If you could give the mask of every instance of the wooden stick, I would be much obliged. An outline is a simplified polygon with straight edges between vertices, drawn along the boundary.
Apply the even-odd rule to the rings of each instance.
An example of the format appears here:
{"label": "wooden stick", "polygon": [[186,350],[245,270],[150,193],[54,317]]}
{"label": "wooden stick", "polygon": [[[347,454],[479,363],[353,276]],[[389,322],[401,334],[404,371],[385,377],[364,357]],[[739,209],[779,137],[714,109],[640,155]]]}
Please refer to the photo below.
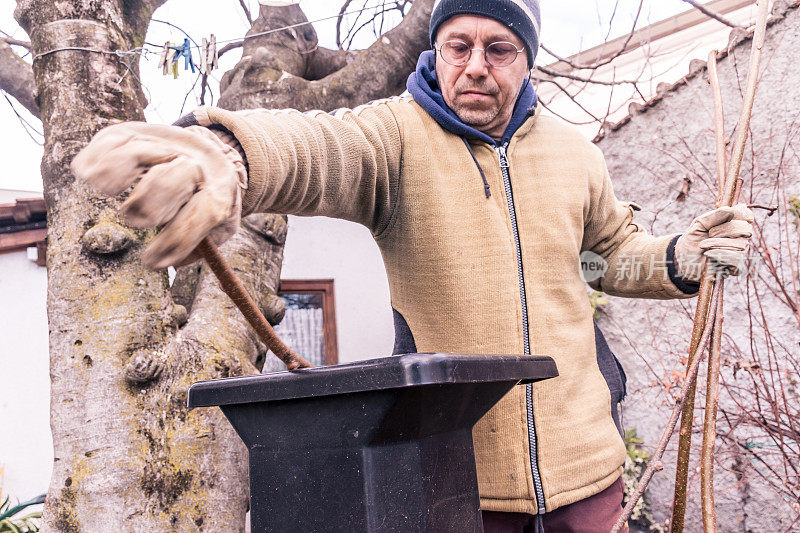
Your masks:
{"label": "wooden stick", "polygon": [[768,14],[768,0],[758,0],[759,8],[758,18],[754,34],[747,82],[743,105],[737,128],[736,137],[731,154],[731,163],[728,170],[723,197],[723,205],[732,205],[736,198],[739,186],[739,175],[748,137],[754,102],[759,80],[761,57],[766,38],[766,29]]}
{"label": "wooden stick", "polygon": [[[740,169],[749,132],[749,127],[755,95],[758,83],[761,54],[765,43],[768,12],[768,0],[758,0],[759,10],[753,41],[747,84],[736,137],[732,151],[731,161],[719,203],[730,207],[738,197]],[[672,533],[682,533],[684,526],[689,457],[691,442],[691,432],[694,403],[692,394],[692,400],[687,402],[683,410],[678,450],[675,487],[675,495],[673,503],[673,514],[670,529]],[[708,312],[707,303],[701,298],[698,302],[692,338],[694,339],[701,323],[705,326],[705,317]],[[711,291],[714,281],[708,277],[704,271],[700,294]],[[691,365],[696,357],[696,353],[691,346],[687,365]],[[697,384],[692,383],[692,393]]]}
{"label": "wooden stick", "polygon": [[712,335],[710,353],[708,362],[705,416],[702,446],[701,469],[701,505],[704,529],[704,533],[715,533],[717,529],[717,520],[715,507],[714,488],[713,482],[715,449],[716,423],[719,394],[719,387],[720,361],[723,317],[724,279],[718,282],[719,295]]}
{"label": "wooden stick", "polygon": [[[682,531],[685,511],[691,440],[696,382],[692,381],[689,387],[687,397],[682,409],[677,456],[675,483],[671,531]],[[706,328],[706,319],[714,287],[714,281],[707,278],[707,268],[703,268],[702,281],[700,288],[688,355],[687,367],[690,367],[696,362],[700,340]]]}
{"label": "wooden stick", "polygon": [[217,278],[223,290],[241,311],[247,320],[267,347],[286,364],[288,370],[313,367],[313,365],[297,354],[277,337],[273,329],[230,267],[224,260],[215,244],[207,237],[198,245],[197,250],[207,263]]}
{"label": "wooden stick", "polygon": [[[719,380],[724,290],[723,279],[719,283],[720,295],[712,337],[707,373],[707,384],[701,465],[701,505],[705,532],[716,532],[716,522],[715,501],[713,489],[713,477],[716,422],[719,392]],[[727,168],[725,141],[723,104],[717,68],[716,50],[710,52],[708,62],[709,80],[712,90],[715,114],[714,119],[718,189],[717,208],[721,205],[725,188]]]}
{"label": "wooden stick", "polygon": [[[619,533],[626,525],[638,501],[644,493],[655,472],[663,468],[662,458],[670,439],[673,434],[683,407],[689,395],[690,390],[698,372],[703,353],[708,346],[712,329],[709,325],[703,332],[698,344],[698,355],[687,369],[687,374],[670,418],[658,444],[634,492],[631,496],[610,533]],[[714,323],[720,292],[716,289],[712,295],[708,323]],[[722,274],[717,274],[717,279],[721,279]]]}
{"label": "wooden stick", "polygon": [[717,50],[712,50],[709,54],[707,65],[709,74],[708,80],[711,87],[714,105],[714,122],[715,140],[718,193],[716,206],[720,207],[722,203],[727,173],[727,156],[725,142],[724,109],[717,67]]}

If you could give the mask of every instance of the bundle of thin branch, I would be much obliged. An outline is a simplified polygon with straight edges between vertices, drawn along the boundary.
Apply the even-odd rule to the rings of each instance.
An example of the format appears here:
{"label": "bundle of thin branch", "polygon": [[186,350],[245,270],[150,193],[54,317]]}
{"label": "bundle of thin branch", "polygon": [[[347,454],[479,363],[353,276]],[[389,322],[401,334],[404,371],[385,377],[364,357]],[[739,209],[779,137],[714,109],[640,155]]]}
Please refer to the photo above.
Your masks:
{"label": "bundle of thin branch", "polygon": [[[683,532],[687,487],[689,450],[691,442],[691,426],[697,375],[701,359],[710,342],[711,356],[708,367],[708,380],[702,463],[702,511],[705,532],[716,531],[716,518],[713,493],[713,466],[722,328],[724,280],[722,272],[713,277],[704,274],[698,299],[687,365],[687,376],[667,426],[644,474],[613,529],[614,533],[621,531],[627,522],[634,507],[643,494],[655,471],[664,468],[661,459],[675,428],[679,413],[682,417],[671,530],[675,533]],[[716,70],[717,53],[712,51],[708,62],[709,78],[714,96],[717,167],[719,192],[716,206],[731,206],[738,200],[740,185],[739,175],[749,131],[749,126],[758,82],[761,53],[765,42],[768,11],[768,0],[758,0],[759,12],[754,35],[747,85],[736,137],[732,151],[730,165],[726,165],[725,140],[721,95]]]}

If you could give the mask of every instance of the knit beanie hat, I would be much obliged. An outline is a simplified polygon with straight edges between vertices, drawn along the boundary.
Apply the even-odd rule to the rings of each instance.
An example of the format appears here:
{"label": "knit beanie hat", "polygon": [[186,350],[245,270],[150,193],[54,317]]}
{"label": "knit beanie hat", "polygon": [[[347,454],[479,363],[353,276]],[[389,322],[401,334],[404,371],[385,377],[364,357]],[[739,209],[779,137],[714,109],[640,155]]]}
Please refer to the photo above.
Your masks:
{"label": "knit beanie hat", "polygon": [[523,41],[528,56],[528,67],[532,68],[539,44],[540,20],[540,13],[539,0],[441,0],[434,10],[430,22],[430,35],[431,45],[434,45],[438,29],[447,20],[458,15],[478,15],[493,19],[505,25],[517,34]]}

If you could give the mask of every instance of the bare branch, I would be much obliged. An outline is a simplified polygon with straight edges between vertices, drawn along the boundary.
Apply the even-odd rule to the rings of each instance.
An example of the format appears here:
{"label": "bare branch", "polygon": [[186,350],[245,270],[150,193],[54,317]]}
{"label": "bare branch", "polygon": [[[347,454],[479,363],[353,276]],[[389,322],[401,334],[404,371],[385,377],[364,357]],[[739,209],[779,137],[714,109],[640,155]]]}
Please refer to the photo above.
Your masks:
{"label": "bare branch", "polygon": [[290,371],[314,366],[295,352],[278,337],[266,318],[261,312],[258,305],[224,259],[211,238],[206,238],[198,245],[197,250],[203,258],[216,277],[222,289],[237,306],[247,321],[267,347],[281,359]]}
{"label": "bare branch", "polygon": [[234,49],[242,48],[244,40],[240,41],[237,41],[229,43],[222,47],[218,52],[218,57],[220,57],[224,54]]}
{"label": "bare branch", "polygon": [[244,12],[249,24],[252,26],[253,23],[253,19],[250,11],[247,5],[245,0],[239,0],[240,5],[242,8]]}
{"label": "bare branch", "polygon": [[588,109],[582,105],[580,101],[573,95],[569,92],[567,88],[563,86],[554,80],[549,79],[547,80],[542,80],[542,81],[550,83],[554,85],[558,88],[560,92],[564,94],[576,105],[583,111],[587,114],[592,117],[593,121],[603,124],[603,119],[601,119],[595,115]]}
{"label": "bare branch", "polygon": [[[350,50],[353,46],[355,39],[362,29],[372,26],[375,38],[383,34],[383,28],[388,13],[396,11],[402,15],[406,14],[406,8],[411,4],[410,0],[384,0],[378,5],[368,6],[369,0],[362,0],[360,9],[347,10],[351,5],[352,0],[348,0],[340,10],[337,21],[337,47],[341,49]],[[355,13],[355,16],[346,32],[342,33],[342,25],[345,15]],[[367,12],[371,10],[371,15]],[[361,15],[365,15],[364,20]]]}
{"label": "bare branch", "polygon": [[639,482],[634,492],[629,498],[622,513],[612,529],[612,533],[619,533],[626,525],[638,500],[642,497],[655,472],[663,468],[662,457],[674,431],[683,408],[686,403],[699,369],[699,365],[705,351],[708,347],[712,330],[718,308],[718,304],[721,292],[721,286],[722,274],[718,274],[708,313],[707,324],[698,343],[697,356],[686,370],[686,377],[666,427],[657,446],[650,459],[648,465]]}
{"label": "bare branch", "polygon": [[341,7],[337,21],[336,28],[336,43],[339,48],[342,49],[341,26],[344,16],[344,14],[352,1],[353,0],[346,0]]}
{"label": "bare branch", "polygon": [[40,118],[39,109],[33,94],[34,80],[32,67],[18,56],[12,49],[5,39],[0,39],[0,89],[12,96],[36,117]]}
{"label": "bare branch", "polygon": [[636,80],[622,80],[608,81],[596,80],[589,77],[581,76],[553,70],[547,67],[539,66],[535,66],[533,71],[538,71],[554,78],[560,77],[576,81],[601,85],[614,86],[624,84],[630,84],[634,85],[639,82]]}
{"label": "bare branch", "polygon": [[756,209],[763,210],[767,211],[767,217],[772,216],[779,209],[779,205],[770,205],[752,204],[748,204],[748,208],[752,210]]}
{"label": "bare branch", "polygon": [[[760,0],[757,23],[753,39],[746,91],[742,107],[736,138],[733,146],[719,205],[732,206],[737,202],[740,191],[739,184],[739,176],[746,143],[749,133],[749,127],[752,114],[754,100],[759,79],[759,68],[762,51],[764,47],[768,13],[768,0]],[[671,531],[683,531],[686,503],[686,470],[676,472],[675,493],[671,526]],[[691,431],[686,432],[682,431],[679,440],[678,464],[685,468],[688,463],[688,457],[691,440]],[[682,416],[682,429],[684,421],[688,427],[691,427],[693,415],[692,411],[693,397],[686,403]],[[705,319],[699,301],[692,337],[693,342],[697,330],[705,326]],[[700,291],[701,295],[712,290],[711,281],[706,277],[701,285]],[[693,363],[693,358],[699,359],[699,355],[690,349],[689,364]],[[692,397],[696,383],[692,384],[691,389]],[[724,166],[724,159],[719,163]]]}
{"label": "bare branch", "polygon": [[636,33],[636,27],[644,4],[644,0],[640,0],[639,6],[635,17],[631,27],[631,31],[622,45],[615,53],[599,62],[592,64],[578,64],[566,58],[560,57],[547,48],[544,44],[540,45],[543,50],[552,56],[556,58],[559,62],[563,62],[575,70],[594,69],[601,67],[610,63],[623,54],[628,51],[628,48]]}
{"label": "bare branch", "polygon": [[9,37],[1,37],[0,41],[4,41],[8,44],[14,46],[19,46],[24,48],[29,51],[31,50],[31,43],[27,41],[19,40]]}
{"label": "bare branch", "polygon": [[542,105],[544,109],[560,119],[570,124],[578,126],[593,124],[597,121],[593,119],[588,121],[580,122],[572,120],[557,112],[557,111],[550,107],[542,100],[537,101]]}
{"label": "bare branch", "polygon": [[709,17],[721,23],[733,28],[743,28],[743,27],[732,22],[727,19],[721,15],[710,10],[698,2],[694,0],[681,0],[691,5],[699,11]]}

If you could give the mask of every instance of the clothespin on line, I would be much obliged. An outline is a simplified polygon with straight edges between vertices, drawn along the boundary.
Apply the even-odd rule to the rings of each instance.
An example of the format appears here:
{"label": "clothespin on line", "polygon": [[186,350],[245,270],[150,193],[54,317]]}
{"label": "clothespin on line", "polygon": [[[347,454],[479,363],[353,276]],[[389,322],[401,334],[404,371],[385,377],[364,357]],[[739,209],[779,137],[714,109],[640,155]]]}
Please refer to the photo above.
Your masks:
{"label": "clothespin on line", "polygon": [[186,38],[181,46],[172,46],[168,40],[163,46],[159,61],[159,67],[164,75],[172,74],[176,80],[179,74],[178,63],[180,57],[184,57],[184,71],[190,68],[193,74],[195,71],[195,65],[192,58],[191,50],[191,46],[188,38]]}
{"label": "clothespin on line", "polygon": [[177,60],[178,48],[172,46],[168,40],[164,45],[160,57],[158,66],[161,70],[163,75],[167,75],[172,74],[176,80],[178,77]]}
{"label": "clothespin on line", "polygon": [[192,57],[191,50],[191,46],[188,38],[185,38],[181,47],[176,48],[177,54],[175,59],[177,63],[177,61],[181,56],[184,57],[184,70],[188,70],[190,67],[193,74],[195,71],[195,66]]}
{"label": "clothespin on line", "polygon": [[215,35],[211,34],[209,39],[203,38],[202,43],[201,57],[199,70],[201,74],[207,74],[218,67],[218,61],[217,44]]}
{"label": "clothespin on line", "polygon": [[169,74],[171,59],[172,61],[172,51],[170,47],[171,46],[169,40],[164,44],[159,60],[158,67],[162,70],[162,74],[165,75]]}

